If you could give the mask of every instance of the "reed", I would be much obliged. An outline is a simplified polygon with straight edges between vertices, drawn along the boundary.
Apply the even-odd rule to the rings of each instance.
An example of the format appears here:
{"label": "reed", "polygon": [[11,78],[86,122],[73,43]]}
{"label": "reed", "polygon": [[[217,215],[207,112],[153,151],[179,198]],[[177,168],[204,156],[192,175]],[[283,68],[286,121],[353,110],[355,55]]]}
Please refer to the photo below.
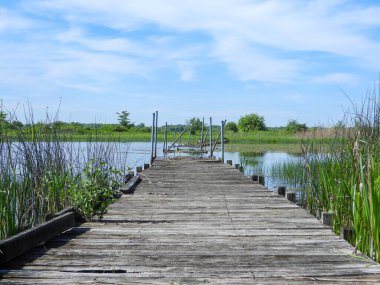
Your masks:
{"label": "reed", "polygon": [[121,145],[117,138],[101,134],[94,134],[82,143],[74,142],[69,134],[60,131],[57,114],[52,117],[47,114],[44,122],[35,122],[32,109],[28,108],[25,114],[26,125],[13,129],[9,129],[10,122],[17,121],[17,117],[11,112],[7,112],[7,120],[3,119],[5,112],[1,110],[3,117],[0,134],[0,240],[42,222],[49,216],[69,205],[74,205],[84,218],[89,219],[95,214],[102,216],[107,205],[112,201],[114,191],[123,180],[123,173],[129,169],[125,164],[127,151],[121,151]]}
{"label": "reed", "polygon": [[[380,263],[380,127],[380,102],[377,91],[374,92],[366,95],[360,107],[355,106],[347,114],[345,119],[347,127],[341,125],[337,127],[335,138],[328,145],[319,143],[318,139],[305,141],[302,145],[303,155],[303,170],[297,170],[298,175],[304,177],[302,192],[304,197],[301,205],[315,214],[322,211],[327,211],[333,213],[333,222],[332,227],[335,232],[339,234],[342,227],[353,227],[354,235],[350,241],[354,247]],[[293,177],[293,173],[288,173],[286,169],[294,167],[290,165],[282,165],[279,172],[285,177],[284,181]]]}
{"label": "reed", "polygon": [[293,190],[302,191],[306,183],[306,172],[304,166],[303,159],[298,159],[296,160],[291,160],[274,164],[269,171],[270,175],[274,181],[278,181],[277,184],[285,185]]}

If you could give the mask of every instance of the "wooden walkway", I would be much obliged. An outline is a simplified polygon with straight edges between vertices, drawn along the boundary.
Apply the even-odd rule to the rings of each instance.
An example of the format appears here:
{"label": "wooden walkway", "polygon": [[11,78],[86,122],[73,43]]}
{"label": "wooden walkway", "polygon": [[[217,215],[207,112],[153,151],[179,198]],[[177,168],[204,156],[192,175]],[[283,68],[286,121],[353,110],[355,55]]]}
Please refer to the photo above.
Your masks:
{"label": "wooden walkway", "polygon": [[352,254],[354,249],[345,241],[341,239],[304,210],[252,181],[230,166],[212,162],[186,159],[182,160],[160,160],[155,162],[154,166],[142,173],[142,181],[133,195],[126,195],[110,206],[103,222],[85,223],[30,251],[0,269],[0,284],[380,284],[380,265],[366,258],[358,257]]}

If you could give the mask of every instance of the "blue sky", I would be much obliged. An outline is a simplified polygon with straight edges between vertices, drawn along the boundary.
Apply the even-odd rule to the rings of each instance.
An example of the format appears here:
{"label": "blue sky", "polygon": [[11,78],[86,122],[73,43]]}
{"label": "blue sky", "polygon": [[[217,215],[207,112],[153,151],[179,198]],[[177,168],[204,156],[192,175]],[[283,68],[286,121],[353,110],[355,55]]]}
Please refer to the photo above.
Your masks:
{"label": "blue sky", "polygon": [[134,122],[149,124],[152,112],[158,109],[160,122],[181,123],[192,117],[213,117],[214,123],[223,120],[236,121],[244,114],[258,113],[264,117],[268,126],[283,126],[292,118],[310,126],[331,124],[343,118],[343,110],[351,104],[342,90],[358,103],[378,78],[380,70],[380,1],[317,0],[313,1],[215,0],[127,0],[46,0],[0,1],[0,98],[7,109],[21,113],[28,101],[33,106],[35,118],[42,118],[46,111],[55,112],[60,104],[60,120],[67,121],[117,123],[117,112],[128,109]]}

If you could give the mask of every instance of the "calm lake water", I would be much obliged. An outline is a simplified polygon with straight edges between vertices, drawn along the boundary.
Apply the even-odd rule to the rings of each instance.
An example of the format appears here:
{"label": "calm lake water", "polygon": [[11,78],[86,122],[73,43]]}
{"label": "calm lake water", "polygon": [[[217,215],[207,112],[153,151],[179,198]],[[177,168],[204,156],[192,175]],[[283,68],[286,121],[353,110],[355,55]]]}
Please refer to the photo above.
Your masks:
{"label": "calm lake water", "polygon": [[[225,151],[225,160],[232,160],[232,164],[238,164],[243,165],[245,175],[250,176],[254,174],[265,176],[265,186],[271,189],[275,189],[280,186],[278,181],[270,176],[270,169],[276,164],[300,159],[300,155],[287,153],[282,151],[271,151],[258,153],[256,152],[245,152],[235,151],[233,152]],[[151,151],[151,142],[133,142],[131,143],[125,144],[125,149],[128,153],[127,158],[127,165],[134,169],[138,166],[143,166],[144,163],[149,163]],[[178,156],[185,156],[200,157],[200,154],[192,154],[177,152],[173,154],[170,154],[169,157]],[[163,157],[163,143],[157,143],[157,157]],[[214,153],[215,158],[221,158],[221,154],[220,150],[216,150]],[[209,155],[204,153],[203,157],[207,157]]]}

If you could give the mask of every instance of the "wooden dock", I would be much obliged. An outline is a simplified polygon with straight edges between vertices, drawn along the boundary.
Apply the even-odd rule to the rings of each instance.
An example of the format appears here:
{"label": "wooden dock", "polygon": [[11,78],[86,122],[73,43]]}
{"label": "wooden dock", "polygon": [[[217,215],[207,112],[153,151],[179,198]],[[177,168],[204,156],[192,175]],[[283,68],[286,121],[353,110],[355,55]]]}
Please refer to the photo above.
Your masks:
{"label": "wooden dock", "polygon": [[125,195],[110,206],[102,222],[85,223],[24,254],[1,268],[0,284],[380,284],[380,265],[366,258],[353,254],[354,248],[309,214],[284,198],[253,182],[231,166],[206,160],[157,160],[153,166],[142,173],[142,181],[133,195]]}

